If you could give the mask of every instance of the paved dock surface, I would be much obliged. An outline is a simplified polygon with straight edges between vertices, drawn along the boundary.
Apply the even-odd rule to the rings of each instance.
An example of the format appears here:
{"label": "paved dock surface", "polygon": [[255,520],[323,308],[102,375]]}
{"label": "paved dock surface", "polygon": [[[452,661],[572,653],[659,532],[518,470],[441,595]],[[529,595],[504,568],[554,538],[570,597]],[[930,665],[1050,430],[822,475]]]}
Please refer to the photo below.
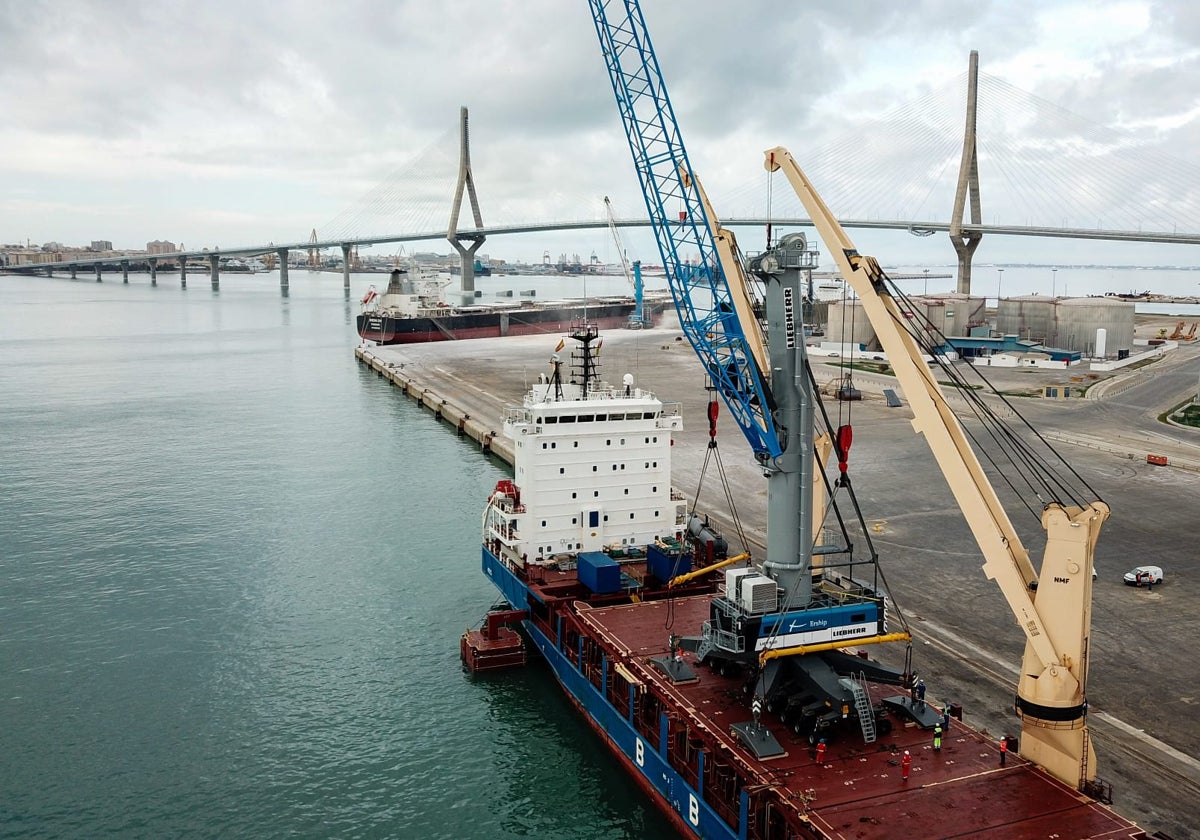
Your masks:
{"label": "paved dock surface", "polygon": [[[1018,397],[1011,400],[1034,427],[1053,436],[1055,445],[1114,511],[1097,545],[1089,698],[1100,775],[1114,784],[1115,808],[1145,826],[1179,837],[1200,836],[1200,817],[1192,803],[1200,801],[1200,661],[1194,646],[1200,635],[1200,471],[1146,464],[1145,453],[1161,451],[1183,464],[1200,462],[1200,432],[1161,425],[1156,416],[1194,392],[1200,368],[1200,347],[1184,347],[1112,390],[1112,398],[1058,402]],[[827,401],[833,425],[849,422],[856,428],[849,470],[895,600],[910,622],[917,641],[913,657],[934,698],[962,703],[967,721],[997,736],[1019,731],[1010,708],[1024,640],[998,587],[982,575],[980,554],[923,439],[912,432],[908,407],[888,408],[873,377],[855,379],[868,398],[855,404]],[[547,371],[558,335],[365,348],[358,355],[434,393],[492,431],[500,433],[505,406],[519,405],[530,383]],[[628,372],[664,400],[682,402],[685,430],[676,436],[673,484],[707,511],[726,511],[725,494],[709,455],[703,370],[679,330],[604,332],[602,375],[615,384]],[[765,531],[766,487],[741,434],[722,405],[717,444],[751,549],[761,546]],[[1041,526],[1025,509],[1004,501],[1037,565],[1043,544]],[[1163,565],[1167,581],[1152,592],[1123,585],[1122,576],[1131,566]],[[988,371],[1003,389],[1040,387],[1028,371]],[[825,362],[816,363],[818,379],[837,381],[843,371]],[[727,536],[734,537],[727,516],[719,516]]]}

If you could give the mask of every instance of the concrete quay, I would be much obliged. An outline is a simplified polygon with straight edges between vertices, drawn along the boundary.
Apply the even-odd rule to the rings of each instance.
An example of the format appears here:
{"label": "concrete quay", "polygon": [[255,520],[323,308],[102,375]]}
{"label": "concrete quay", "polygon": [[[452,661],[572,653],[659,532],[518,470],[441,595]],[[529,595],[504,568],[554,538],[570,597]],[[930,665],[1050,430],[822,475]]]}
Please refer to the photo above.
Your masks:
{"label": "concrete quay", "polygon": [[[1069,401],[1009,398],[1037,430],[1054,435],[1054,445],[1114,511],[1097,544],[1089,687],[1090,723],[1102,777],[1114,784],[1114,808],[1150,830],[1178,837],[1200,836],[1200,817],[1191,804],[1200,800],[1200,659],[1194,650],[1200,629],[1200,551],[1195,530],[1200,518],[1200,472],[1147,464],[1141,450],[1166,452],[1173,458],[1200,461],[1200,432],[1159,424],[1156,416],[1195,391],[1200,368],[1200,347],[1183,348],[1139,373],[1139,383],[1107,398]],[[934,698],[961,703],[971,724],[998,737],[1019,731],[1011,705],[1025,640],[997,586],[982,575],[979,551],[924,441],[912,432],[909,408],[889,408],[876,396],[888,379],[854,376],[866,399],[856,403],[827,402],[831,423],[856,426],[849,471],[866,520],[866,528],[852,527],[849,538],[860,547],[869,539],[879,553],[893,599],[915,635],[914,662]],[[359,360],[486,450],[512,463],[501,432],[505,407],[520,404],[529,383],[548,368],[558,335],[356,349]],[[736,546],[725,494],[709,455],[703,370],[679,330],[606,331],[600,359],[604,378],[617,383],[626,372],[665,400],[682,402],[684,431],[676,436],[673,484],[713,517]],[[766,514],[766,486],[736,425],[722,405],[717,446],[750,548],[761,556]],[[996,481],[998,492],[1037,565],[1044,541],[1037,518]],[[1163,565],[1167,581],[1150,592],[1123,585],[1122,574],[1134,565]],[[987,370],[1001,389],[1037,389],[1039,373]],[[841,369],[824,361],[814,364],[820,381],[838,381]]]}

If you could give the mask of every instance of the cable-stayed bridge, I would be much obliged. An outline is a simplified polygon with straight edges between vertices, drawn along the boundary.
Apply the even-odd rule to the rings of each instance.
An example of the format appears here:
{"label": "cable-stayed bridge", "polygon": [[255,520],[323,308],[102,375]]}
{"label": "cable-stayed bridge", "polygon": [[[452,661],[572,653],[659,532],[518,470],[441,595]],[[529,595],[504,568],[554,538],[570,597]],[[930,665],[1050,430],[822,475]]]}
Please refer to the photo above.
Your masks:
{"label": "cable-stayed bridge", "polygon": [[[971,69],[946,85],[874,119],[863,119],[853,132],[809,149],[793,142],[793,151],[846,228],[906,230],[920,236],[949,233],[959,255],[959,288],[970,285],[970,254],[984,235],[1023,236],[1200,245],[1200,166],[1173,156],[1163,146],[1163,132],[1143,125],[1134,131],[1100,125],[987,74],[976,73],[973,55]],[[504,178],[472,171],[464,112],[460,122],[336,216],[315,227],[316,235],[291,241],[156,254],[107,255],[8,268],[52,272],[110,265],[148,264],[153,273],[158,264],[205,259],[216,283],[220,258],[277,254],[285,284],[288,253],[341,248],[348,289],[351,253],[356,247],[448,238],[462,256],[464,289],[471,289],[473,254],[487,237],[553,231],[599,229],[608,226],[602,196],[561,193],[531,197],[518,189],[506,195],[487,186]],[[809,222],[791,190],[771,191],[765,172],[742,184],[705,182],[726,226],[802,226]],[[620,227],[649,226],[644,217],[616,220]],[[759,171],[756,150],[748,150],[746,171]],[[463,204],[472,212],[463,224]],[[691,155],[703,167],[703,156]]]}

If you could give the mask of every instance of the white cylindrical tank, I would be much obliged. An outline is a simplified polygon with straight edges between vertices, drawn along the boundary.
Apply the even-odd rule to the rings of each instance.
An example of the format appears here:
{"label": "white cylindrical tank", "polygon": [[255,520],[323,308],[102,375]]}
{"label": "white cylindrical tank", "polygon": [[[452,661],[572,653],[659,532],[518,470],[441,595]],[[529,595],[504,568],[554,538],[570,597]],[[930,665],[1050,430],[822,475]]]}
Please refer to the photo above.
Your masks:
{"label": "white cylindrical tank", "polygon": [[1094,355],[1098,358],[1104,358],[1106,350],[1106,346],[1107,330],[1103,327],[1096,329],[1096,335]]}

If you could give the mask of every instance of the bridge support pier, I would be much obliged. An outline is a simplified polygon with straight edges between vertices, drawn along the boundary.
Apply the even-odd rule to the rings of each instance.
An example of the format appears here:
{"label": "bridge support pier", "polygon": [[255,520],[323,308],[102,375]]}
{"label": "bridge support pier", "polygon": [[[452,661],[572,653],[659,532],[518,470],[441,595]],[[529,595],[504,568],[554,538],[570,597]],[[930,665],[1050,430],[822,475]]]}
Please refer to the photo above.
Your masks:
{"label": "bridge support pier", "polygon": [[127,285],[129,281],[128,277],[129,273],[129,261],[121,261],[120,265],[121,267],[123,283]]}
{"label": "bridge support pier", "polygon": [[[459,175],[446,238],[460,255],[461,269],[461,298],[463,303],[474,302],[474,266],[475,254],[485,240],[482,234],[468,233],[460,236],[458,229],[464,189],[468,194],[476,229],[483,227],[469,156],[468,112],[466,107],[460,107],[460,158]],[[469,246],[462,245],[463,240],[471,242]]]}
{"label": "bridge support pier", "polygon": [[982,239],[982,232],[963,232],[964,214],[969,197],[972,224],[981,225],[981,211],[976,132],[978,63],[978,51],[971,51],[969,61],[968,86],[963,149],[954,206],[951,217],[949,236],[958,257],[957,292],[970,295],[972,258]]}
{"label": "bridge support pier", "polygon": [[343,284],[344,290],[349,291],[351,287],[351,282],[350,278],[351,268],[350,255],[353,247],[347,243],[342,243],[341,248],[343,259]]}
{"label": "bridge support pier", "polygon": [[279,260],[280,282],[280,287],[286,290],[289,286],[288,263],[288,249],[280,249],[276,252]]}
{"label": "bridge support pier", "polygon": [[181,284],[181,288],[186,288],[187,286],[186,280],[187,270],[186,258],[182,256],[179,259],[179,267]]}
{"label": "bridge support pier", "polygon": [[152,287],[157,285],[157,275],[158,263],[157,259],[152,259],[148,260],[151,283]]}
{"label": "bridge support pier", "polygon": [[101,264],[97,262],[94,266],[95,277],[95,281],[99,283],[102,281],[101,270]]}
{"label": "bridge support pier", "polygon": [[219,289],[219,256],[215,254],[209,256],[211,285],[213,290]]}

